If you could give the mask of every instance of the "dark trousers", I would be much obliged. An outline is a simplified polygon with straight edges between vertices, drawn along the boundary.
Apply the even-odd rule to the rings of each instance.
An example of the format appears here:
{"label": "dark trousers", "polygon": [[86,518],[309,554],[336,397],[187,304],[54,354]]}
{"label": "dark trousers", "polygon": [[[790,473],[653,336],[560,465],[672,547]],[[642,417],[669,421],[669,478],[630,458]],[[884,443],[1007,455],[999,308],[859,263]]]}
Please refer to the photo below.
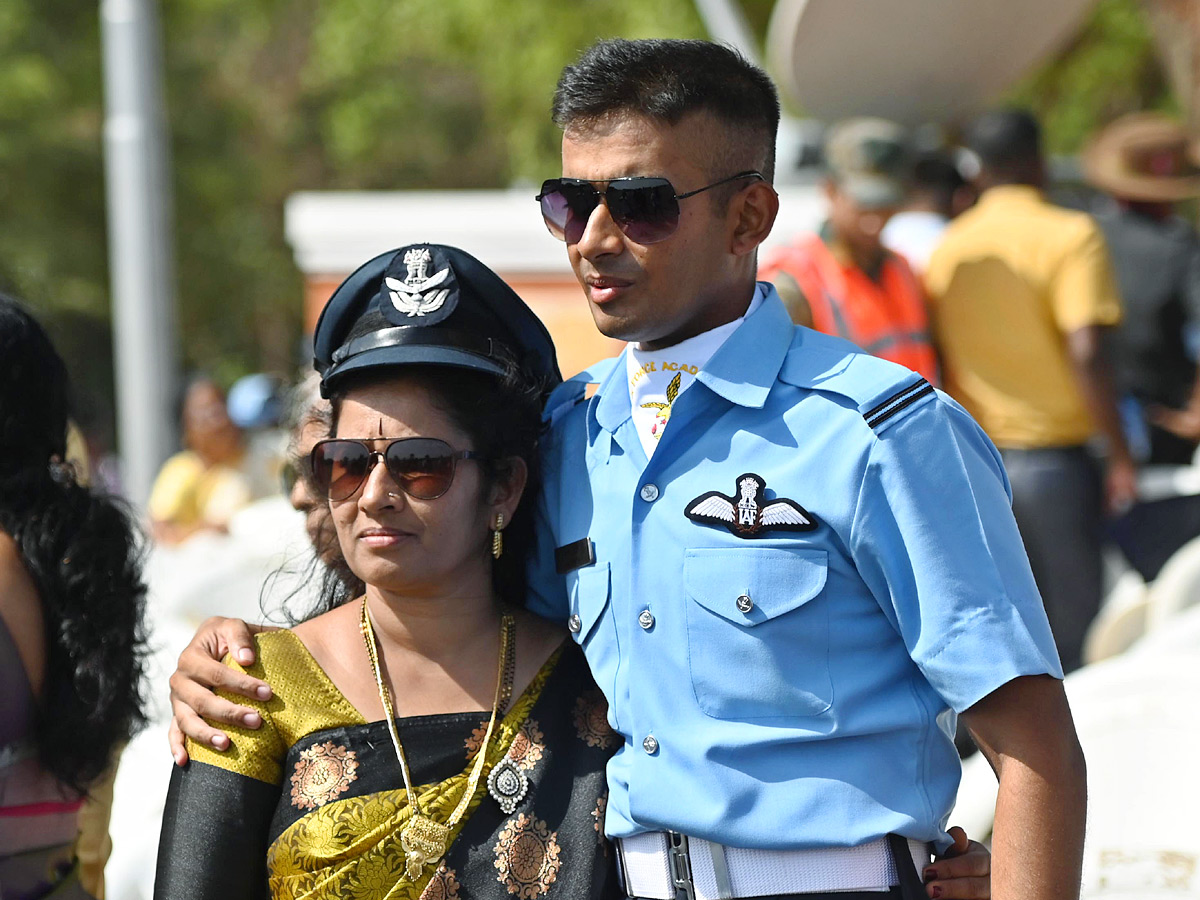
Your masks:
{"label": "dark trousers", "polygon": [[1013,510],[1066,672],[1081,667],[1084,634],[1098,611],[1102,596],[1102,482],[1099,464],[1085,447],[1032,449],[1000,449],[1013,491]]}

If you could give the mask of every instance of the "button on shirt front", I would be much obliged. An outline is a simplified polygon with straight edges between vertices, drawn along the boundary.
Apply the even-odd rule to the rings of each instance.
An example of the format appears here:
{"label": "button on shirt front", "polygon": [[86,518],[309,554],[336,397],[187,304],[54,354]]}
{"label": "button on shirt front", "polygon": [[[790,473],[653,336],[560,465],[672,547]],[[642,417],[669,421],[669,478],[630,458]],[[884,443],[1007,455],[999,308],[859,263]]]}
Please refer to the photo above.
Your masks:
{"label": "button on shirt front", "polygon": [[[624,361],[564,386],[549,401],[544,491],[530,581],[532,610],[570,623],[574,639],[582,645],[624,744],[610,763],[606,834],[616,838],[664,828],[744,848],[792,848],[859,844],[890,833],[948,844],[944,828],[958,785],[959,765],[951,738],[955,715],[1016,676],[1062,672],[1011,513],[1006,481],[996,450],[963,410],[904,368],[867,356],[840,339],[793,327],[773,288],[759,285],[764,298],[675,401],[669,421],[648,459],[631,419]],[[553,549],[586,538],[595,542],[595,562],[558,575]],[[808,512],[812,526],[779,527],[796,520],[793,506]],[[601,384],[593,397],[583,399],[588,377]],[[654,503],[640,499],[650,483],[658,489]],[[654,628],[639,627],[652,602]]]}

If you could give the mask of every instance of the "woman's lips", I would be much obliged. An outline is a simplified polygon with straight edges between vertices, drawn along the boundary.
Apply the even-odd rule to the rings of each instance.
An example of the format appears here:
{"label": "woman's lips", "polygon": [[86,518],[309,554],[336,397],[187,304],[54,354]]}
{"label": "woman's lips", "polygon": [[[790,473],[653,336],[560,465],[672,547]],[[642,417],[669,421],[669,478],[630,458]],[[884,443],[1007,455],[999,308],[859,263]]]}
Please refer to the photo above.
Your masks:
{"label": "woman's lips", "polygon": [[362,543],[371,548],[384,548],[393,546],[411,536],[407,533],[389,529],[369,529],[360,532],[357,539]]}

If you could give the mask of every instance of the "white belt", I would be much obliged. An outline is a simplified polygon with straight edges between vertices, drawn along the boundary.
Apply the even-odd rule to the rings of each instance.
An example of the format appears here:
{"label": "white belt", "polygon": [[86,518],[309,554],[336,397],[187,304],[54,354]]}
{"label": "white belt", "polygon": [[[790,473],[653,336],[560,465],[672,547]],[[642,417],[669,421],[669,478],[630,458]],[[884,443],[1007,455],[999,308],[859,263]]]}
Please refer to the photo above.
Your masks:
{"label": "white belt", "polygon": [[[698,838],[684,838],[659,831],[617,840],[618,856],[627,895],[652,900],[675,900],[680,891],[687,897],[687,888],[678,881],[690,881],[695,900],[720,900],[788,894],[846,891],[885,891],[901,882],[885,837],[861,846],[794,850],[766,850],[729,847]],[[907,843],[918,877],[930,860],[927,844],[909,839]],[[682,842],[683,854],[671,846]]]}

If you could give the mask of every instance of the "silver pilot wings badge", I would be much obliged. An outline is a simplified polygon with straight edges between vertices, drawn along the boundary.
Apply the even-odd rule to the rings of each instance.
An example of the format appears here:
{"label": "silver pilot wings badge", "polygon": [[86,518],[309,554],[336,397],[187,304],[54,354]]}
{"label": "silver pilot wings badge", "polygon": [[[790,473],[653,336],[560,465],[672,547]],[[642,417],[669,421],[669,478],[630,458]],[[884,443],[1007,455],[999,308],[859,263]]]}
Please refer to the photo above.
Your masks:
{"label": "silver pilot wings badge", "polygon": [[814,517],[796,502],[789,499],[779,498],[773,501],[765,501],[765,480],[755,473],[745,473],[737,478],[738,495],[734,497],[724,495],[718,491],[711,491],[696,498],[685,508],[685,516],[696,522],[726,526],[735,536],[746,538],[756,537],[767,530],[808,531],[817,527]]}
{"label": "silver pilot wings badge", "polygon": [[449,294],[449,288],[438,288],[450,274],[450,269],[444,269],[431,276],[427,274],[432,258],[428,248],[411,249],[405,254],[404,262],[407,267],[407,275],[403,281],[390,277],[385,278],[391,302],[397,311],[411,318],[424,316],[441,308]]}

